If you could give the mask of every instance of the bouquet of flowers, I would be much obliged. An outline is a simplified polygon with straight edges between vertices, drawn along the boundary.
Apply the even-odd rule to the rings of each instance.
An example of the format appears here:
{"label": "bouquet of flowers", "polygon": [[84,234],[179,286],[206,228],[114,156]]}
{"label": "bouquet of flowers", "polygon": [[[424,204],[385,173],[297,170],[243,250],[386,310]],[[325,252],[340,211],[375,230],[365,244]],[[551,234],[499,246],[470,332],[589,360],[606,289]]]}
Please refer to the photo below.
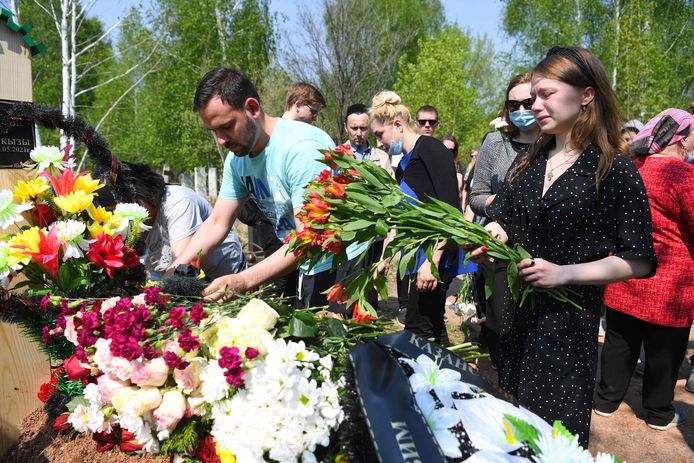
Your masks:
{"label": "bouquet of flowers", "polygon": [[[303,260],[314,264],[326,256],[333,255],[333,268],[345,263],[346,257],[342,250],[352,243],[370,243],[387,235],[392,228],[398,232],[385,249],[384,259],[400,254],[399,273],[403,275],[408,267],[412,269],[420,251],[431,261],[434,251],[442,245],[484,247],[488,256],[507,266],[509,288],[515,300],[522,306],[528,297],[534,302],[536,292],[544,292],[554,298],[580,308],[570,297],[578,294],[569,288],[537,288],[523,282],[518,276],[517,262],[532,256],[518,244],[510,247],[495,238],[481,226],[465,219],[462,212],[444,202],[431,198],[431,202],[425,203],[407,197],[386,171],[372,163],[358,161],[352,155],[348,145],[340,145],[333,151],[326,151],[322,162],[329,167],[308,185],[303,208],[299,215],[304,228],[292,232],[286,239],[291,251]],[[365,296],[374,284],[383,297],[387,297],[387,281],[384,275],[377,275],[375,262],[370,268],[354,273],[334,286],[328,294],[328,299],[344,301],[349,305],[355,304],[372,316],[377,315]],[[491,293],[493,278],[488,278],[486,289],[487,298]],[[432,273],[438,278],[438,270],[432,265]]]}
{"label": "bouquet of flowers", "polygon": [[49,344],[64,338],[74,345],[75,354],[64,360],[64,367],[38,393],[54,421],[54,429],[65,432],[91,433],[100,452],[116,447],[122,450],[177,455],[190,461],[252,462],[263,461],[292,462],[332,461],[338,453],[336,431],[343,417],[340,401],[343,386],[342,371],[348,348],[383,334],[386,324],[381,322],[368,325],[319,316],[314,309],[296,311],[275,299],[259,300],[254,293],[210,308],[201,303],[163,294],[154,285],[133,298],[115,297],[104,300],[72,300],[46,296],[45,304],[60,307],[60,314],[55,325],[44,327],[44,341]]}
{"label": "bouquet of flowers", "polygon": [[133,248],[143,230],[147,228],[144,222],[149,218],[146,209],[137,204],[118,204],[113,212],[94,205],[94,200],[103,184],[92,178],[89,171],[74,173],[74,164],[69,147],[62,150],[56,147],[44,146],[30,151],[32,178],[27,181],[19,181],[14,188],[0,191],[0,227],[4,230],[24,219],[29,225],[20,227],[17,233],[5,235],[0,242],[0,278],[6,288],[10,278],[21,273],[27,278],[15,287],[27,286],[31,289],[56,292],[69,296],[104,293],[112,288],[120,288],[128,279],[143,280],[144,275],[138,254]]}

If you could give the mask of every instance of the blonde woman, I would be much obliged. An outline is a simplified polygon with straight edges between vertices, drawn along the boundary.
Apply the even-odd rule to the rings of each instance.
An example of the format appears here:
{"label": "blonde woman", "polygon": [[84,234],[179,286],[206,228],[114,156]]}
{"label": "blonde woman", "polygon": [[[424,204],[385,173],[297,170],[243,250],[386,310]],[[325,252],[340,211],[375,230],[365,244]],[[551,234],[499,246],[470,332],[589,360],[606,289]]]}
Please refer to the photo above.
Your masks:
{"label": "blonde woman", "polygon": [[[460,208],[456,170],[451,152],[441,141],[429,136],[422,136],[415,130],[412,117],[408,108],[402,104],[400,97],[392,91],[384,91],[374,96],[370,110],[370,127],[379,144],[392,156],[403,154],[396,171],[396,178],[402,188],[407,194],[424,202],[432,198],[444,201],[454,207]],[[450,280],[448,261],[458,262],[448,258],[448,253],[442,248],[433,253],[433,261],[428,261],[422,252],[418,253],[414,268],[411,273],[407,310],[404,328],[443,345],[449,344],[444,319],[445,296]],[[431,272],[432,266],[437,266],[444,282],[438,282]],[[384,262],[380,269],[388,269]]]}

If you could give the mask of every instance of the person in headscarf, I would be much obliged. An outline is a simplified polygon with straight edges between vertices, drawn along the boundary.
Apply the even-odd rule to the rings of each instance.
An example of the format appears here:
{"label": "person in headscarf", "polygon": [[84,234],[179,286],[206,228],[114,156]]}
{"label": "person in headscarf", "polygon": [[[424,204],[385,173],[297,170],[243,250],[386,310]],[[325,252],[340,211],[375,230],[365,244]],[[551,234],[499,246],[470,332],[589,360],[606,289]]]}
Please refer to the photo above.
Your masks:
{"label": "person in headscarf", "polygon": [[680,109],[667,109],[649,121],[631,142],[631,151],[636,165],[646,187],[652,217],[654,246],[659,265],[656,275],[651,278],[639,280],[634,279],[608,285],[605,294],[607,329],[601,360],[601,379],[596,389],[594,411],[601,416],[610,416],[617,409],[624,398],[642,346],[645,354],[645,366],[642,395],[648,427],[658,430],[665,430],[682,424],[686,418],[683,412],[673,407],[674,389],[680,364],[685,354],[694,315],[694,280],[691,276],[694,260],[694,166],[686,162],[694,153],[694,115]]}

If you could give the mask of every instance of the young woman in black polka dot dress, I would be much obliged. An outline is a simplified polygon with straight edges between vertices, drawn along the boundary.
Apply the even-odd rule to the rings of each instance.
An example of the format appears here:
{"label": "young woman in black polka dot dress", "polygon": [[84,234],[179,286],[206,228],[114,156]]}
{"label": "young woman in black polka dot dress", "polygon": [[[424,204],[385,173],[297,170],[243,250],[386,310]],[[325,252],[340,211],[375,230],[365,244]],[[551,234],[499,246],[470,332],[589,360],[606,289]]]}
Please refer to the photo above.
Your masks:
{"label": "young woman in black polka dot dress", "polygon": [[[532,107],[541,129],[541,135],[528,156],[519,157],[511,167],[506,183],[488,210],[494,221],[485,228],[509,244],[519,243],[534,257],[519,262],[521,279],[539,288],[569,286],[581,294],[577,301],[583,308],[578,310],[539,293],[534,307],[527,306],[517,309],[509,342],[516,345],[505,350],[506,388],[523,405],[549,421],[562,420],[571,432],[578,434],[581,445],[587,448],[597,361],[599,315],[604,284],[652,275],[657,265],[652,241],[650,211],[643,182],[631,160],[620,154],[627,152],[620,137],[616,97],[609,85],[603,66],[590,51],[574,47],[553,47],[532,72],[531,93],[534,102]],[[482,249],[473,251],[473,259],[485,260]]]}

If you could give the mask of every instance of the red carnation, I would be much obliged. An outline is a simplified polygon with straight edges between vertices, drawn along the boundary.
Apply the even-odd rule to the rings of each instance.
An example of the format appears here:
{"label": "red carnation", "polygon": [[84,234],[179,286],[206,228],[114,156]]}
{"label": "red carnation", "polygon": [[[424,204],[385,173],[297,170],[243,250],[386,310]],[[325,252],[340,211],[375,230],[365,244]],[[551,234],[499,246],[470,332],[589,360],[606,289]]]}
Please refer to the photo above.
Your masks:
{"label": "red carnation", "polygon": [[48,401],[56,389],[55,385],[49,383],[45,383],[40,386],[39,392],[37,394],[38,398],[44,403]]}
{"label": "red carnation", "polygon": [[211,436],[206,436],[201,442],[200,446],[196,450],[194,456],[202,461],[202,463],[221,463],[220,459],[216,452],[216,444],[214,440]]}

